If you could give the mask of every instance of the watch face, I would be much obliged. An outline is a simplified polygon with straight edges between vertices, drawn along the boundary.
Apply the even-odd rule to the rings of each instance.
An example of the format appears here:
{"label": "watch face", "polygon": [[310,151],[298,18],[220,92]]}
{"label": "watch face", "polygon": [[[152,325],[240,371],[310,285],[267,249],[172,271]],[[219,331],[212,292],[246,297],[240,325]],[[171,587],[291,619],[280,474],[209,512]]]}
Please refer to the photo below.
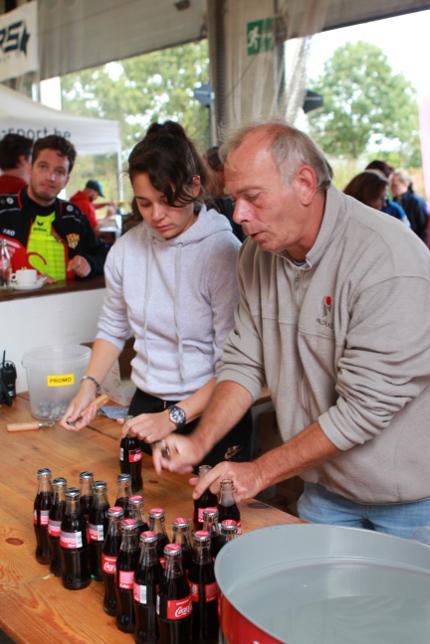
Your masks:
{"label": "watch face", "polygon": [[185,424],[186,419],[184,410],[176,406],[171,406],[170,409],[169,415],[171,420],[175,423],[179,425],[181,425]]}

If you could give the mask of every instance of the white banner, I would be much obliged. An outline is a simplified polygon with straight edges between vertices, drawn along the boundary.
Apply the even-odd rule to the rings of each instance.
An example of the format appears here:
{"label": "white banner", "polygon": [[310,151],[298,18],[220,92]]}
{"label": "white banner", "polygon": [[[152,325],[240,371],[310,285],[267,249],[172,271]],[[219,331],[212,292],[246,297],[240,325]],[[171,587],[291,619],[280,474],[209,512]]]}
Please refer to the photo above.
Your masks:
{"label": "white banner", "polygon": [[34,71],[38,69],[38,44],[37,21],[37,2],[33,1],[25,4],[14,10],[0,16],[0,81],[18,77],[28,72]]}

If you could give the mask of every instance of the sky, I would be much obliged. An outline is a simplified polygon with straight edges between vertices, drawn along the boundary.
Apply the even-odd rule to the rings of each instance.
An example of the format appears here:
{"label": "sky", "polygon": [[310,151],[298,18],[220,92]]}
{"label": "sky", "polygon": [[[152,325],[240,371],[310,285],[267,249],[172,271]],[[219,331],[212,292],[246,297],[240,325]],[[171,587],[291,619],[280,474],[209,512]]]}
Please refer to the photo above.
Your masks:
{"label": "sky", "polygon": [[355,42],[362,40],[379,46],[387,56],[390,65],[395,73],[402,73],[414,86],[419,94],[430,94],[430,84],[428,70],[430,58],[430,9],[388,19],[375,21],[351,27],[324,32],[313,37],[308,70],[308,78],[316,78],[323,70],[323,63],[329,58],[336,48],[347,42]]}

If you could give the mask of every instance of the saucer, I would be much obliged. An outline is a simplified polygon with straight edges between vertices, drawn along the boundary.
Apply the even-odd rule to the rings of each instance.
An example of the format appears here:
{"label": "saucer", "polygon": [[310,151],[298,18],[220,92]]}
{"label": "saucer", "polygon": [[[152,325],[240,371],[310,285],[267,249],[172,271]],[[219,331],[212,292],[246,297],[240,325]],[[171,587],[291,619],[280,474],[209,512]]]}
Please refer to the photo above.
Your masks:
{"label": "saucer", "polygon": [[39,289],[44,285],[46,280],[44,278],[40,278],[33,284],[25,285],[21,285],[17,283],[12,283],[11,285],[12,289],[22,291],[30,291]]}

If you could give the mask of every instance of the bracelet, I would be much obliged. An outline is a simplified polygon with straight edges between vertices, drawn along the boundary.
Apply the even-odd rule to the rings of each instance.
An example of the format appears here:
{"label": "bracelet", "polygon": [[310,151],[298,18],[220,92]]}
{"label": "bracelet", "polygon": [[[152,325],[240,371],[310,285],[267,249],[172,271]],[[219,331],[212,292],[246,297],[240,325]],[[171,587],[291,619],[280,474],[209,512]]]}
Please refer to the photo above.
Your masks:
{"label": "bracelet", "polygon": [[81,382],[88,380],[92,381],[95,384],[96,388],[96,393],[98,396],[101,392],[101,387],[99,383],[93,376],[89,375],[85,375],[81,378]]}

